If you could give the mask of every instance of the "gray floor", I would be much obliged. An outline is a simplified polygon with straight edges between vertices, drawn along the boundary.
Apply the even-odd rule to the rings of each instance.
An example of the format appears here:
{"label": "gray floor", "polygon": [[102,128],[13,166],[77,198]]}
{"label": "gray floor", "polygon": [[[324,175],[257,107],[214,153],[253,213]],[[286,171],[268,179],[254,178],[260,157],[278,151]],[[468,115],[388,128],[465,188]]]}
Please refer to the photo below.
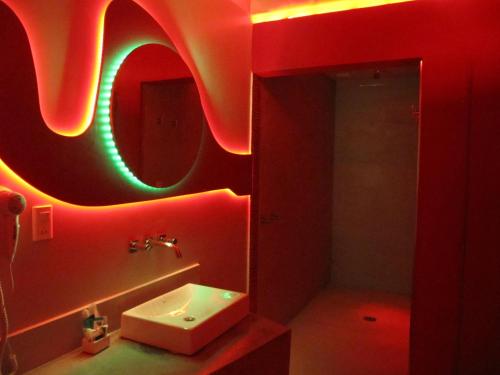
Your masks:
{"label": "gray floor", "polygon": [[[290,323],[292,331],[291,375],[408,375],[410,304],[410,297],[384,293],[343,290],[328,288],[317,295]],[[375,317],[376,321],[372,322],[365,320],[366,316]]]}

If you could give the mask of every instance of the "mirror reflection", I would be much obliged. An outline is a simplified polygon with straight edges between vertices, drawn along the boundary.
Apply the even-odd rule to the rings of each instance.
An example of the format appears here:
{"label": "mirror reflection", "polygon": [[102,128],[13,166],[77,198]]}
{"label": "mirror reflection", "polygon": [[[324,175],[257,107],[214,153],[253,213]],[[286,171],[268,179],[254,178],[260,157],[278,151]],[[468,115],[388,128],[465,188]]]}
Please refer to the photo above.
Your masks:
{"label": "mirror reflection", "polygon": [[204,116],[196,84],[189,69],[177,53],[165,46],[157,44],[147,44],[136,49],[125,59],[117,74],[113,85],[111,114],[113,135],[121,156],[129,168],[140,180],[149,185],[157,187],[166,187],[176,184],[186,177],[196,161],[204,127]]}

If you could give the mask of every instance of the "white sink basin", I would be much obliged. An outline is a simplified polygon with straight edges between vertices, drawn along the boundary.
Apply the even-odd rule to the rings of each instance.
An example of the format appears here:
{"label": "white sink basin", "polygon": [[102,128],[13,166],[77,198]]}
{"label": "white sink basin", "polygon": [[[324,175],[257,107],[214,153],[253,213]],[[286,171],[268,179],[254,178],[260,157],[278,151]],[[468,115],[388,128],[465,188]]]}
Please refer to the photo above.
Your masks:
{"label": "white sink basin", "polygon": [[122,313],[121,322],[121,336],[136,341],[169,350],[175,353],[192,354],[197,351],[245,317],[249,311],[248,295],[241,293],[194,284],[187,284],[181,287],[142,304]]}

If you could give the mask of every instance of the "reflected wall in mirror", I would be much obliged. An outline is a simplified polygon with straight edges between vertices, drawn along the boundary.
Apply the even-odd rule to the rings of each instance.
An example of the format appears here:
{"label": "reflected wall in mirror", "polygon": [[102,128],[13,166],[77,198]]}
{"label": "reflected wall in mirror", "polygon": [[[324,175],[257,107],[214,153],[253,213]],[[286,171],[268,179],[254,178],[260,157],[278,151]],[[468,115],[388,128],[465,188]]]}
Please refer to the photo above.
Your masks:
{"label": "reflected wall in mirror", "polygon": [[200,148],[200,144],[205,123],[204,116],[197,87],[189,69],[177,53],[168,47],[158,44],[147,44],[133,50],[122,64],[114,81],[112,93],[112,129],[117,148],[123,160],[136,177],[148,185],[158,187],[165,187],[174,185],[186,177],[196,161]]}

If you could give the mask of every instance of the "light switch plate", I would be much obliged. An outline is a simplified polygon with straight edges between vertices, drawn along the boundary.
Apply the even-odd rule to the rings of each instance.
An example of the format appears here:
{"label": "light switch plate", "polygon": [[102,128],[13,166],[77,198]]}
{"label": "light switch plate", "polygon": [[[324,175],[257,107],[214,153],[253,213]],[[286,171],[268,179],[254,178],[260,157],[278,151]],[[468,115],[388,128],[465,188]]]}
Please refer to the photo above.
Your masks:
{"label": "light switch plate", "polygon": [[53,238],[53,209],[52,205],[43,205],[39,206],[32,206],[32,227],[33,241],[37,241],[51,239]]}

